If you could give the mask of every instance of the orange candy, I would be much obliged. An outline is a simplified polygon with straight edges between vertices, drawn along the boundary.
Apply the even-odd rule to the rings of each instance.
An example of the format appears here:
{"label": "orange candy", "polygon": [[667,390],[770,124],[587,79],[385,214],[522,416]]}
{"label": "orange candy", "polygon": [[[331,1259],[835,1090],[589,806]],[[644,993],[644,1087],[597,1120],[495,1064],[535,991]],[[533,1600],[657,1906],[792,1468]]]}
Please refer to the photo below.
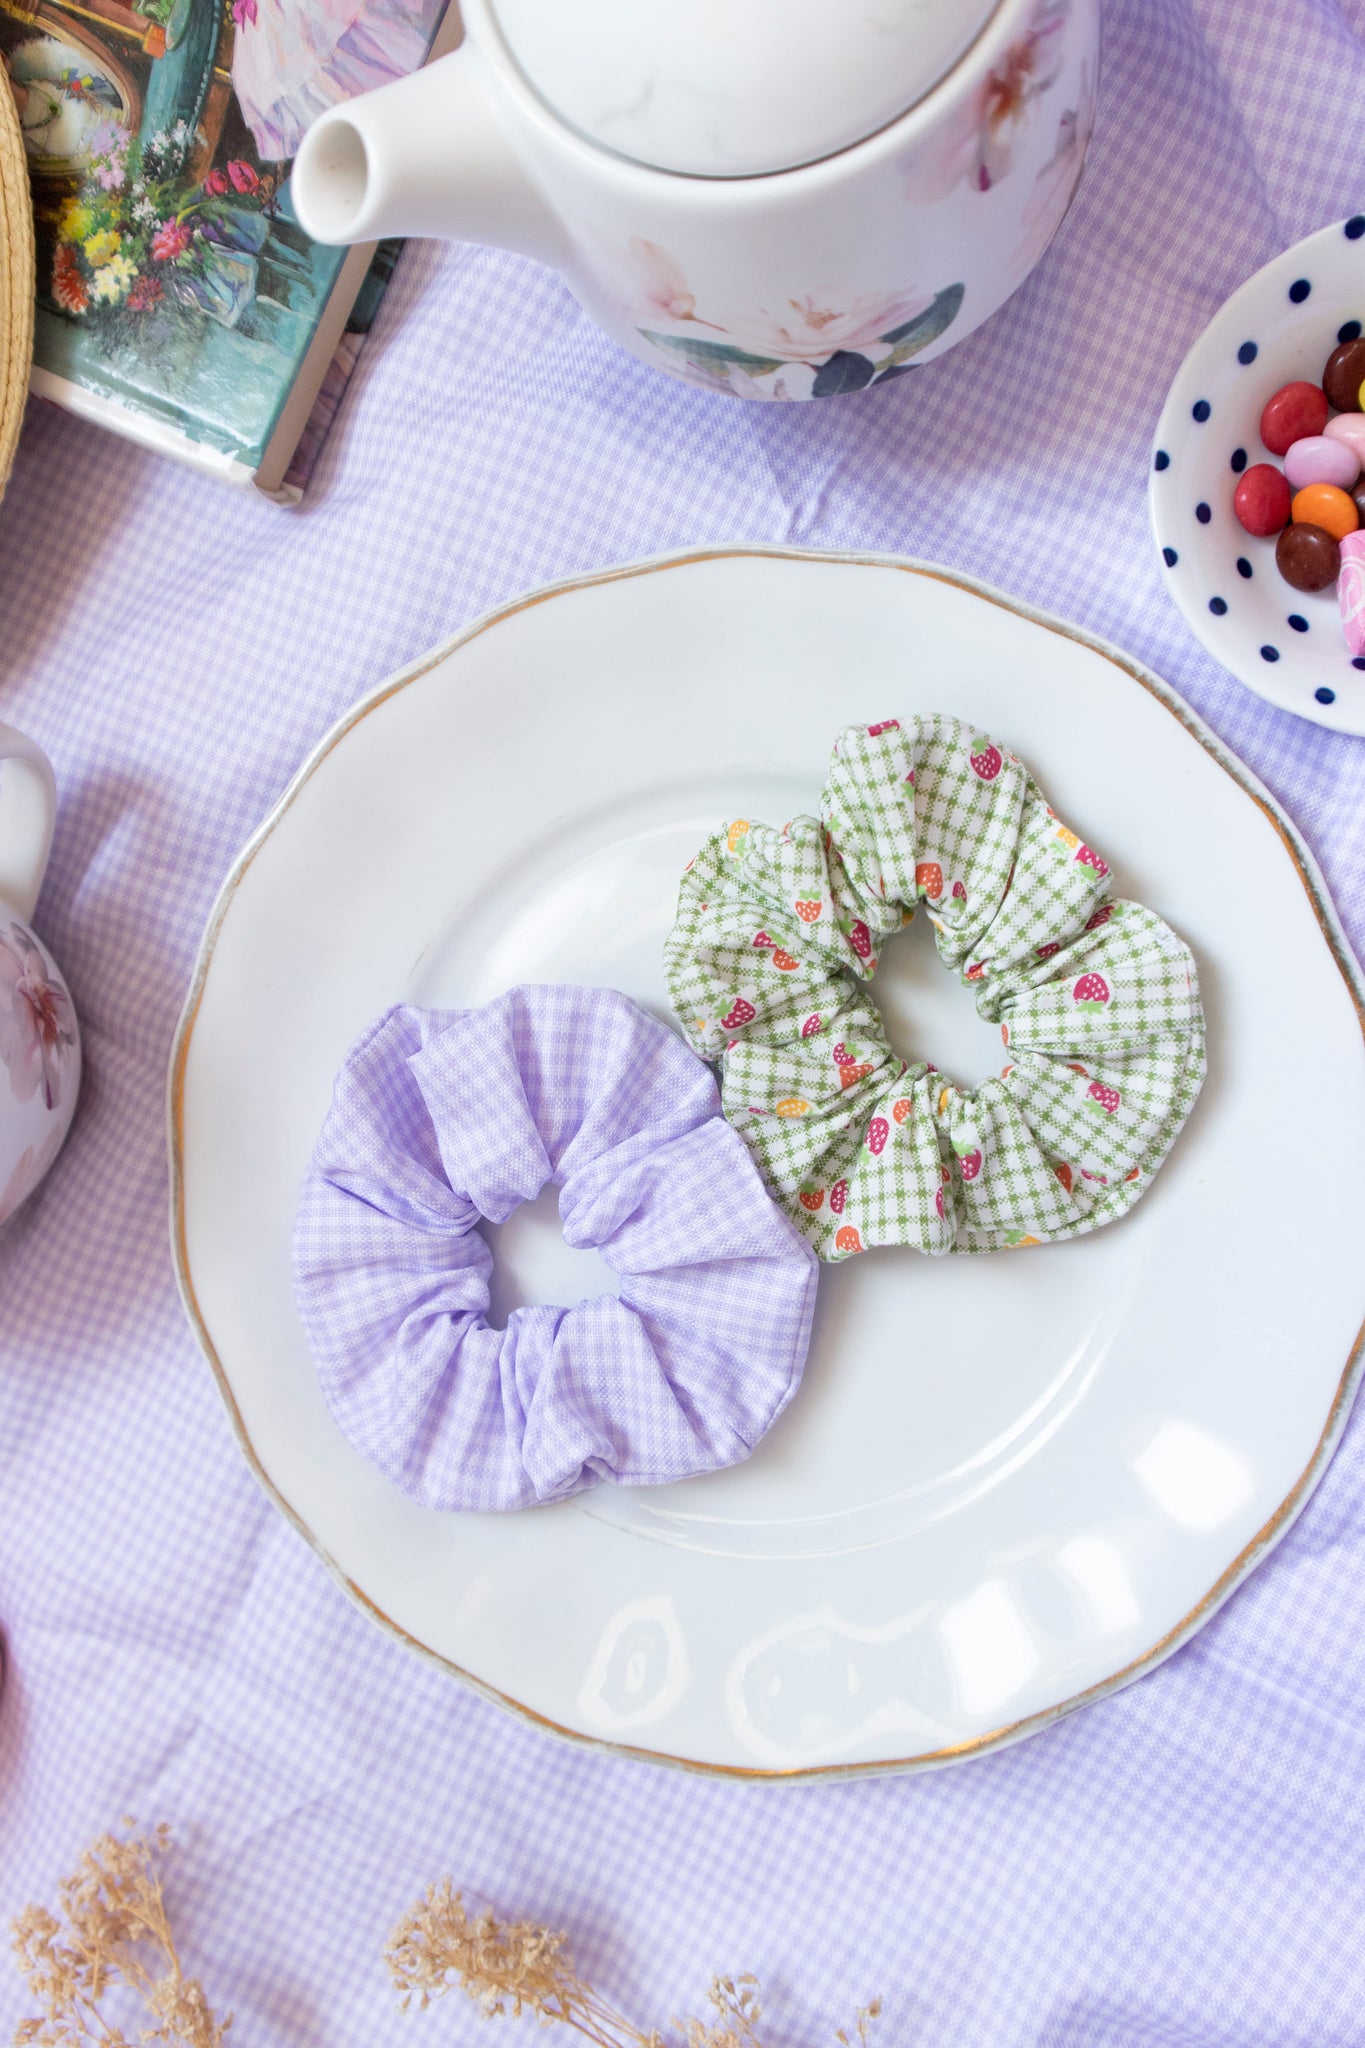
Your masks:
{"label": "orange candy", "polygon": [[1294,523],[1319,526],[1338,541],[1359,527],[1359,515],[1352,499],[1344,490],[1332,485],[1318,483],[1307,485],[1296,493],[1292,501],[1291,514]]}

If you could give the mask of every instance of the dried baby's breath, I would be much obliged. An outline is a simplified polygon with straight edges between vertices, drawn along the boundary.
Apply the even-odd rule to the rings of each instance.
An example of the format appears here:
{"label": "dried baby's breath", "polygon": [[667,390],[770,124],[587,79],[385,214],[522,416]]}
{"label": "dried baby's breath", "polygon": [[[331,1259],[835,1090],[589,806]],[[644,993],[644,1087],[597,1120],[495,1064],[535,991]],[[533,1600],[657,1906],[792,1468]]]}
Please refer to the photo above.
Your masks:
{"label": "dried baby's breath", "polygon": [[881,2014],[881,1998],[876,1996],[867,2006],[857,2009],[854,2018],[854,2031],[851,2036],[843,2027],[836,2031],[836,2040],[845,2048],[865,2048],[870,2036],[871,2025]]}
{"label": "dried baby's breath", "polygon": [[[84,1852],[73,1874],[58,1883],[59,1913],[31,1903],[12,1923],[12,1946],[27,1986],[42,2011],[18,2023],[13,2042],[39,2048],[152,2048],[220,2048],[232,2020],[217,2021],[198,1981],[183,1975],[155,1862],[170,1844],[170,1831],[163,1823],[148,1836],[103,1834]],[[121,1983],[138,1995],[152,2024],[130,2036],[101,2009],[109,1991]]]}
{"label": "dried baby's breath", "polygon": [[[472,1918],[448,1878],[431,1887],[395,1928],[385,1949],[385,1960],[404,2009],[415,2000],[420,2007],[458,1985],[486,2017],[532,2014],[543,2024],[560,2023],[572,2027],[601,2048],[669,2048],[665,2034],[656,2029],[644,2031],[601,1999],[576,1971],[567,1935],[532,1923],[503,1921],[489,1908]],[[744,1974],[736,1978],[713,1977],[707,1994],[713,2017],[675,2019],[673,2025],[685,2048],[763,2048],[758,2029],[761,2015],[756,1978]],[[840,2028],[836,2038],[843,2048],[864,2048],[880,2009],[879,1998],[855,2014],[852,2033]]]}
{"label": "dried baby's breath", "polygon": [[560,2022],[572,2026],[603,2048],[664,2048],[660,2035],[642,2033],[607,2005],[578,1977],[565,1934],[553,1932],[530,1922],[503,1922],[489,1909],[472,1919],[448,1878],[430,1887],[394,1930],[385,1949],[385,1960],[404,2009],[415,1999],[421,2008],[457,1983],[488,2017],[534,2013],[542,2023]]}

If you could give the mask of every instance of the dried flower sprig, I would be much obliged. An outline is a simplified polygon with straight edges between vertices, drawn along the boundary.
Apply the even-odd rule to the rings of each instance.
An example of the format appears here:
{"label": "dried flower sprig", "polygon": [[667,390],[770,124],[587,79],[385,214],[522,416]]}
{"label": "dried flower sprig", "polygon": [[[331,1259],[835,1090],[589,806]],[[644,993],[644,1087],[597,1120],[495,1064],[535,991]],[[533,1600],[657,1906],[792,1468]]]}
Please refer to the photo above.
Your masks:
{"label": "dried flower sprig", "polygon": [[58,1883],[59,1915],[32,1903],[12,1922],[12,1946],[29,1991],[41,2008],[40,2014],[20,2021],[12,2040],[36,2048],[134,2048],[133,2040],[101,2008],[111,1988],[121,1983],[137,1994],[154,2024],[137,2032],[136,2041],[146,2048],[221,2048],[232,2019],[216,2020],[198,1980],[183,1975],[155,1861],[170,1846],[170,1830],[163,1823],[148,1836],[103,1834],[84,1852],[73,1874]]}
{"label": "dried flower sprig", "polygon": [[[542,2024],[561,2023],[576,2030],[599,2048],[667,2048],[666,2035],[657,2029],[644,2031],[601,1999],[577,1973],[567,1935],[532,1923],[503,1921],[489,1908],[472,1919],[448,1877],[428,1889],[396,1926],[383,1953],[404,2010],[416,1999],[419,2008],[458,1985],[487,2017],[533,2014]],[[712,1977],[707,1996],[714,2017],[674,2019],[673,2025],[686,2048],[763,2048],[758,2031],[761,2016],[757,1980],[745,1974],[737,1978]],[[835,2038],[844,2048],[865,2048],[881,2006],[876,1998],[855,2014],[852,2033],[840,2028]]]}

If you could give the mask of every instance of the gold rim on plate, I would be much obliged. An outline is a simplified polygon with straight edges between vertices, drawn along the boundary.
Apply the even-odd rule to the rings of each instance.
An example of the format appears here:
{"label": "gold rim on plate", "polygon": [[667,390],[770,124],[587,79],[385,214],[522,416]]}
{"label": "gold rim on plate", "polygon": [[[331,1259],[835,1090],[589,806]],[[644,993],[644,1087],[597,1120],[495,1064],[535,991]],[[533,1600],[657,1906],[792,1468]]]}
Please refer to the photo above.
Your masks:
{"label": "gold rim on plate", "polygon": [[1347,986],[1365,1042],[1365,984],[1312,856],[1270,794],[1182,699],[1153,673],[1098,638],[959,572],[897,556],[753,545],[691,550],[560,580],[490,611],[364,698],[324,737],[238,857],[224,883],[208,923],[175,1037],[168,1078],[171,1244],[177,1282],[189,1320],[211,1367],[243,1454],[263,1489],[351,1598],[399,1641],[480,1694],[531,1724],[585,1748],[725,1779],[792,1782],[834,1781],[932,1768],[1004,1747],[1133,1682],[1168,1657],[1214,1613],[1290,1527],[1325,1471],[1351,1408],[1365,1351],[1365,1321],[1357,1334],[1312,1457],[1278,1507],[1193,1608],[1149,1648],[1121,1669],[1065,1701],[961,1743],[901,1758],[778,1769],[714,1763],[596,1737],[565,1726],[478,1678],[415,1637],[380,1608],[341,1567],[272,1480],[255,1448],[199,1307],[187,1248],[184,1194],[184,1083],[191,1042],[219,934],[244,874],[319,765],[366,716],[466,645],[510,617],[572,591],[724,559],[757,557],[888,569],[950,584],[1099,654],[1156,699],[1267,817],[1294,865],[1334,961]]}

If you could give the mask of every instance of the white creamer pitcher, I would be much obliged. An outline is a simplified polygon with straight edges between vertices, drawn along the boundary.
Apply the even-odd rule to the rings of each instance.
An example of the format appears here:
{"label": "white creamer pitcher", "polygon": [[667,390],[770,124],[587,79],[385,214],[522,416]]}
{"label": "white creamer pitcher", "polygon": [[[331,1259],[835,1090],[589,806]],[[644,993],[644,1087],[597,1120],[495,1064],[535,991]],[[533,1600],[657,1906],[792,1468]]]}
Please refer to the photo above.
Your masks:
{"label": "white creamer pitcher", "polygon": [[899,375],[964,338],[1002,304],[1037,262],[1064,216],[1079,178],[1096,105],[1098,0],[781,0],[463,0],[464,44],[421,72],[326,112],[306,135],[292,170],[292,201],[305,230],[324,242],[352,242],[398,234],[449,236],[520,249],[557,267],[590,314],[634,355],[689,382],[754,399],[806,399],[856,391]]}
{"label": "white creamer pitcher", "polygon": [[37,1185],[57,1155],[72,1120],[80,1083],[81,1055],[76,1015],[67,986],[48,951],[29,924],[50,851],[56,808],[55,784],[50,763],[37,746],[11,727],[0,724],[0,1224],[4,1224]]}

